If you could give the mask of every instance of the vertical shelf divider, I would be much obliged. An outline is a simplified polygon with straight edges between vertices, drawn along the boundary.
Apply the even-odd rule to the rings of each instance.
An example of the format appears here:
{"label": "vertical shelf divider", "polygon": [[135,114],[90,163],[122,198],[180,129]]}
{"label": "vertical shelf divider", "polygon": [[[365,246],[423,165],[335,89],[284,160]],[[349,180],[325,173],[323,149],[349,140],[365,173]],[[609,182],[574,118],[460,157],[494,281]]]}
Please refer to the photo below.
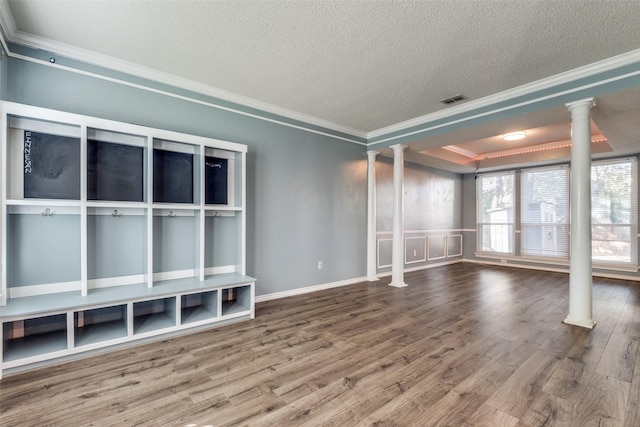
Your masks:
{"label": "vertical shelf divider", "polygon": [[87,202],[87,126],[83,124],[81,127],[80,152],[80,235],[81,279],[81,296],[88,296],[88,255],[87,257],[88,243]]}
{"label": "vertical shelf divider", "polygon": [[200,281],[204,281],[206,268],[205,257],[205,247],[206,231],[205,226],[206,222],[205,197],[205,187],[206,153],[206,146],[201,146],[200,149],[199,194],[199,224],[197,233],[199,246],[198,249],[198,278]]}
{"label": "vertical shelf divider", "polygon": [[[146,242],[147,264],[147,288],[153,288],[153,277],[154,273],[153,268],[153,220],[154,216],[153,201],[153,159],[154,139],[152,135],[147,135],[147,158],[146,183],[147,181],[146,190],[147,217],[146,226],[147,224]],[[131,324],[130,333],[133,334],[133,322]],[[131,311],[130,318],[131,322],[132,322],[133,313]]]}
{"label": "vertical shelf divider", "polygon": [[132,337],[134,332],[134,323],[133,308],[133,304],[132,302],[128,302],[126,308],[126,312],[127,312],[126,316],[127,334],[128,337]]}
{"label": "vertical shelf divider", "polygon": [[[8,290],[7,281],[7,266],[6,262],[7,256],[7,202],[6,204],[8,182],[7,175],[8,131],[9,133],[7,115],[3,105],[0,116],[0,124],[3,134],[0,145],[0,230],[0,306],[6,306],[8,298],[7,295]],[[0,330],[0,338],[2,338],[2,333]],[[0,371],[0,378],[3,376]]]}
{"label": "vertical shelf divider", "polygon": [[67,326],[67,348],[72,350],[75,346],[75,338],[74,327],[75,325],[74,312],[70,311],[65,314],[67,314],[66,320]]}
{"label": "vertical shelf divider", "polygon": [[241,158],[241,167],[242,173],[239,174],[241,190],[241,202],[239,215],[241,215],[241,228],[240,232],[241,236],[240,240],[241,248],[241,258],[239,268],[235,269],[241,274],[246,275],[246,151],[240,152]]}

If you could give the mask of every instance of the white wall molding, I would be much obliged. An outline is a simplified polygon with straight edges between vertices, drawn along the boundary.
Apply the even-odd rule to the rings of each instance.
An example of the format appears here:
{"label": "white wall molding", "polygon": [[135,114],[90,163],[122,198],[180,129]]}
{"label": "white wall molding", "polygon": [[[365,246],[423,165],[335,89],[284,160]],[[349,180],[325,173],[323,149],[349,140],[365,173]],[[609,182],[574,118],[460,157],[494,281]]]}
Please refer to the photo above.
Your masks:
{"label": "white wall molding", "polygon": [[[515,263],[504,263],[492,261],[478,260],[468,259],[464,259],[461,261],[471,263],[485,265],[490,265],[506,267],[527,269],[531,270],[555,272],[569,274],[569,269],[567,264],[567,268],[551,268],[540,265],[535,265]],[[592,277],[598,277],[634,281],[640,281],[640,276],[627,275],[623,274],[609,273],[597,271],[593,270],[592,273]]]}
{"label": "white wall molding", "polygon": [[[342,125],[237,94],[194,81],[182,78],[115,58],[22,32],[17,29],[8,5],[5,1],[0,1],[0,24],[5,34],[0,36],[2,44],[9,56],[59,68],[172,96],[295,128],[320,134],[366,146],[366,143],[346,137],[335,135],[305,126],[271,118],[210,102],[206,102],[190,97],[182,96],[94,73],[66,67],[11,52],[8,48],[7,41],[35,49],[53,52],[52,55],[58,55],[92,65],[124,73],[247,107],[295,121],[323,128],[366,140],[382,137],[391,133],[400,132],[432,122],[484,108],[561,85],[640,62],[640,49],[609,58],[475,100],[368,132]],[[640,75],[639,71],[588,84],[516,104],[455,120],[386,138],[368,144],[381,144],[401,138],[524,106],[634,76]]]}
{"label": "white wall molding", "polygon": [[[59,43],[43,43],[29,42],[32,36],[23,38],[8,37],[11,42],[38,49],[53,51],[52,56],[58,55],[99,67],[127,74],[221,100],[233,103],[263,112],[280,116],[284,118],[338,132],[358,138],[366,139],[367,133],[348,127],[256,100],[219,89],[197,82],[147,68],[85,50],[70,46],[66,47]],[[139,89],[206,106],[317,134],[364,146],[368,144],[355,139],[333,134],[309,127],[272,118],[188,96],[182,95],[113,77],[51,62],[12,52],[0,33],[1,43],[9,56],[18,59],[79,74]]]}
{"label": "white wall molding", "polygon": [[[256,296],[255,301],[259,303],[277,299],[300,295],[328,289],[356,284],[371,285],[367,280],[366,276],[350,279],[305,287],[279,292]],[[461,258],[456,260],[448,261],[403,269],[406,272],[411,272],[464,262]],[[378,277],[391,276],[391,271],[378,274]]]}
{"label": "white wall molding", "polygon": [[[397,132],[438,120],[442,120],[452,116],[487,107],[519,97],[592,76],[618,68],[640,62],[640,49],[639,49],[580,67],[504,91],[459,105],[382,128],[367,133],[367,139],[380,137],[390,133]],[[530,101],[491,111],[486,114],[511,109],[563,94],[575,92],[594,86],[594,84],[589,84],[548,96],[536,98]],[[613,81],[639,74],[640,72],[634,72],[600,82],[596,84]],[[411,132],[375,142],[376,144],[408,136],[417,132]],[[482,116],[483,114],[457,121],[447,122],[444,126]],[[423,129],[418,132],[437,128],[442,126],[436,126]]]}
{"label": "white wall molding", "polygon": [[68,282],[63,282],[41,285],[33,285],[8,288],[8,296],[10,299],[48,294],[80,291],[82,287],[82,283],[79,281],[72,281]]}
{"label": "white wall molding", "polygon": [[339,281],[316,285],[278,292],[256,296],[255,301],[258,303],[267,301],[277,299],[299,295],[339,287],[360,283],[367,282],[367,276]]}

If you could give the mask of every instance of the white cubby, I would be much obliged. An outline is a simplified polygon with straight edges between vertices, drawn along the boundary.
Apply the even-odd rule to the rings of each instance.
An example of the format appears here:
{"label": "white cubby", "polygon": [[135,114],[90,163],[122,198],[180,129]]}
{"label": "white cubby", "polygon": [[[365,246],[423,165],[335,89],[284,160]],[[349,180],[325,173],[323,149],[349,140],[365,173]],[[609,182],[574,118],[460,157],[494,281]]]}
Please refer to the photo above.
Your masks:
{"label": "white cubby", "polygon": [[89,345],[106,342],[128,336],[127,323],[127,304],[119,304],[121,305],[110,306],[84,310],[74,312],[74,346],[79,347],[85,345]]}
{"label": "white cubby", "polygon": [[0,209],[0,314],[3,349],[0,361],[0,373],[26,369],[102,348],[114,348],[152,337],[169,336],[189,328],[212,326],[234,319],[254,318],[254,279],[245,275],[246,183],[246,145],[7,102],[0,102],[1,123],[3,128],[0,161],[1,204]]}

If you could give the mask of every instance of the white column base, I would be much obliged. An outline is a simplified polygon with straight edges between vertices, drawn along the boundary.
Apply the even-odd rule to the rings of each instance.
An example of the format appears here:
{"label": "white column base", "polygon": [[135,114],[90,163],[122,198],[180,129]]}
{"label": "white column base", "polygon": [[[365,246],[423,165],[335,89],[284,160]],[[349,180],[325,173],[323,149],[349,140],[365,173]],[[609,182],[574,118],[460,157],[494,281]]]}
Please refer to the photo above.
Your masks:
{"label": "white column base", "polygon": [[571,317],[571,315],[568,315],[563,322],[563,323],[575,326],[577,326],[589,329],[593,329],[596,325],[596,321],[592,319],[576,319]]}
{"label": "white column base", "polygon": [[376,276],[372,276],[374,277],[367,277],[366,281],[371,282],[379,281],[379,278]]}
{"label": "white column base", "polygon": [[393,282],[389,284],[389,286],[399,288],[407,287],[408,285],[406,283],[402,282],[398,283],[393,283]]}

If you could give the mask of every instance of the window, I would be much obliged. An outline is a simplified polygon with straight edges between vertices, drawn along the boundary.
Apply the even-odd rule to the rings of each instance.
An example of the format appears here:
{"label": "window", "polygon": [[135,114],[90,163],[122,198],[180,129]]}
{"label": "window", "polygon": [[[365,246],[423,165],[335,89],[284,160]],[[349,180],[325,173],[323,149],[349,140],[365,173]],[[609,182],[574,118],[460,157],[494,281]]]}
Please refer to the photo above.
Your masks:
{"label": "window", "polygon": [[637,261],[637,167],[635,158],[608,161],[593,162],[591,170],[592,235],[592,255],[594,263],[626,263],[636,265]]}
{"label": "window", "polygon": [[478,206],[478,250],[482,252],[514,253],[514,202],[515,198],[514,189],[514,171],[478,176],[477,194]]}
{"label": "window", "polygon": [[521,171],[521,254],[528,256],[555,257],[568,259],[569,254],[569,175],[567,166],[558,166],[554,167],[530,169]]}

